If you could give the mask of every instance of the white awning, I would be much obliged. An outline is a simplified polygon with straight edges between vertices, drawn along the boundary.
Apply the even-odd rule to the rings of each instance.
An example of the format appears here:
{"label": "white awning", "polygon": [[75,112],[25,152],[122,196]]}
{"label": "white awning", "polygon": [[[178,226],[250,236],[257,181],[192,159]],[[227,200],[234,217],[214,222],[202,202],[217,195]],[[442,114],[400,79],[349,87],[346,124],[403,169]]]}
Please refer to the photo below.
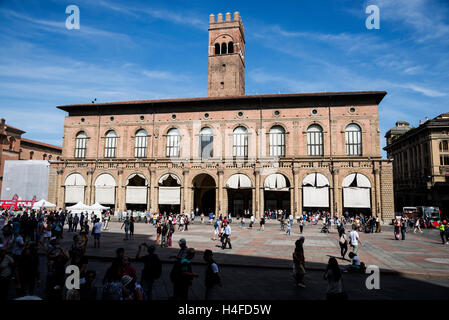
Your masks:
{"label": "white awning", "polygon": [[84,186],[70,185],[66,185],[65,188],[65,203],[75,203],[84,201]]}
{"label": "white awning", "polygon": [[264,185],[265,190],[272,191],[288,191],[289,189],[287,185],[287,181],[285,177],[281,174],[275,173],[277,174],[272,174],[268,176],[265,180]]}
{"label": "white awning", "polygon": [[127,186],[126,189],[126,203],[131,204],[146,204],[147,202],[147,189],[149,189],[145,186]]}
{"label": "white awning", "polygon": [[305,207],[324,208],[328,208],[329,206],[329,187],[323,187],[319,188],[310,186],[304,186],[303,189],[303,206]]}
{"label": "white awning", "polygon": [[117,185],[113,176],[109,174],[101,174],[96,178],[95,183],[95,187],[114,187]]}
{"label": "white awning", "polygon": [[329,187],[329,182],[327,178],[323,174],[319,173],[313,173],[308,175],[304,178],[304,179],[302,183],[303,186],[308,186],[320,188],[325,187]]}
{"label": "white awning", "polygon": [[145,185],[148,185],[148,181],[144,175],[139,173],[134,173],[136,174],[133,174],[127,179],[126,186],[128,185],[130,180],[136,176],[138,176],[143,179],[145,180]]}
{"label": "white awning", "polygon": [[369,179],[364,175],[359,173],[354,173],[345,177],[342,183],[342,188],[349,187],[370,188],[371,186]]}
{"label": "white awning", "polygon": [[86,186],[86,182],[82,175],[78,173],[73,173],[68,176],[65,181],[65,186]]}
{"label": "white awning", "polygon": [[115,204],[115,187],[113,186],[96,186],[95,189],[95,201],[101,204]]}
{"label": "white awning", "polygon": [[227,188],[236,189],[251,188],[252,186],[251,180],[246,175],[242,174],[233,174],[227,181],[226,186]]}
{"label": "white awning", "polygon": [[358,188],[348,187],[343,189],[343,208],[371,208],[370,197],[370,188]]}
{"label": "white awning", "polygon": [[163,175],[159,180],[158,183],[161,184],[162,184],[164,180],[165,180],[170,176],[177,181],[178,184],[181,185],[181,181],[180,180],[176,175],[172,174],[167,174]]}
{"label": "white awning", "polygon": [[161,186],[157,189],[159,189],[159,204],[166,205],[180,205],[180,197],[181,193],[180,191],[180,187],[163,187]]}

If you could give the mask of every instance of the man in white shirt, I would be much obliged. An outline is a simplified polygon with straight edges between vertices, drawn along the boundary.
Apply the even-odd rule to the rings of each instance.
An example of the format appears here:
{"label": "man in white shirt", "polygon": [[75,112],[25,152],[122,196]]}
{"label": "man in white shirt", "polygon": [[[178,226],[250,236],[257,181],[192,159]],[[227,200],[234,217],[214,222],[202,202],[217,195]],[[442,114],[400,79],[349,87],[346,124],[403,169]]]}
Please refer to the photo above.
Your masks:
{"label": "man in white shirt", "polygon": [[102,225],[99,218],[96,218],[95,222],[93,226],[94,245],[94,248],[100,248],[100,241],[101,231]]}
{"label": "man in white shirt", "polygon": [[353,225],[353,229],[350,233],[350,244],[353,248],[353,253],[357,255],[358,250],[359,242],[361,243],[358,232],[356,231],[356,227],[357,226]]}
{"label": "man in white shirt", "polygon": [[224,227],[223,233],[224,239],[222,247],[223,251],[226,247],[228,243],[229,245],[229,249],[232,249],[231,240],[230,238],[231,234],[231,228],[227,223]]}

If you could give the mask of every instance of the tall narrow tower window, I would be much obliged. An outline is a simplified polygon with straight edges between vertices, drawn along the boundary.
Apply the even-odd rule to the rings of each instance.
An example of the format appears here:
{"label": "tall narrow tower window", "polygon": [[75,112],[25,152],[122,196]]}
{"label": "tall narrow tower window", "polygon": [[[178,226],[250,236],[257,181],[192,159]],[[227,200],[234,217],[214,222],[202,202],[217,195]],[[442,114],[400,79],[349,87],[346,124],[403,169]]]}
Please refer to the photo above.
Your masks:
{"label": "tall narrow tower window", "polygon": [[233,53],[234,51],[234,45],[232,41],[230,43],[229,41],[228,48],[228,53]]}
{"label": "tall narrow tower window", "polygon": [[215,46],[215,55],[219,55],[220,53],[220,44],[216,43]]}
{"label": "tall narrow tower window", "polygon": [[226,43],[222,43],[221,50],[221,54],[227,54],[227,45]]}

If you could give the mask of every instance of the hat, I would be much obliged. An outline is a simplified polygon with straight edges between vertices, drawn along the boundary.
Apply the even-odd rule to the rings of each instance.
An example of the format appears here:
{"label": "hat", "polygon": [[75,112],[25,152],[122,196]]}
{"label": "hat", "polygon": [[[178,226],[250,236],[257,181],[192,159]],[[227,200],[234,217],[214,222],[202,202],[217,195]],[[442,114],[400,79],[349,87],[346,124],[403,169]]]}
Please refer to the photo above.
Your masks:
{"label": "hat", "polygon": [[183,238],[182,238],[177,242],[181,245],[182,244],[186,244],[186,240]]}
{"label": "hat", "polygon": [[128,284],[132,282],[133,278],[132,277],[128,275],[124,275],[121,279],[121,281],[123,285],[123,286],[127,286]]}

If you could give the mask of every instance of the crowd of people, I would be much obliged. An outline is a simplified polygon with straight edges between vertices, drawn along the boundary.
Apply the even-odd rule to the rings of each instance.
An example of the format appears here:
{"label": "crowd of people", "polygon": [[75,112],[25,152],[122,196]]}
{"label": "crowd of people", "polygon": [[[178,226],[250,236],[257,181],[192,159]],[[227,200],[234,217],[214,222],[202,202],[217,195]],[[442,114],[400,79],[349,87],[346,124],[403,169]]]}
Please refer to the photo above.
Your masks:
{"label": "crowd of people", "polygon": [[[44,299],[53,300],[94,300],[98,299],[111,300],[152,300],[154,283],[160,278],[163,271],[162,264],[156,252],[157,245],[163,248],[172,247],[173,232],[184,232],[189,230],[189,225],[195,218],[194,214],[155,213],[149,216],[148,222],[154,226],[156,234],[155,245],[141,243],[138,248],[135,260],[143,263],[142,275],[138,276],[130,257],[125,254],[125,248],[117,248],[116,255],[102,280],[102,292],[98,292],[95,282],[98,273],[89,266],[86,250],[89,239],[93,239],[92,247],[99,249],[102,230],[107,230],[112,216],[111,212],[106,211],[99,217],[92,213],[73,213],[62,210],[25,210],[20,212],[3,211],[0,217],[0,300],[6,300],[15,289],[15,297],[33,296],[38,288],[44,288]],[[336,259],[332,257],[329,261],[324,277],[328,284],[328,299],[347,299],[342,283],[342,273],[363,271],[365,267],[358,257],[359,248],[362,243],[359,232],[381,232],[379,220],[374,217],[359,214],[351,217],[346,213],[339,217],[333,217],[326,211],[304,212],[302,216],[295,218],[284,210],[267,211],[260,219],[260,226],[258,230],[263,231],[266,222],[276,219],[280,224],[280,230],[289,236],[296,220],[301,235],[306,227],[322,222],[322,229],[330,230],[332,225],[337,228],[341,259],[350,261],[346,268],[340,268]],[[178,243],[180,248],[177,255],[171,257],[174,262],[169,274],[173,287],[172,299],[181,300],[188,299],[189,289],[198,275],[193,271],[191,262],[195,255],[195,249],[187,247],[186,241],[183,237]],[[203,259],[206,263],[205,280],[205,299],[214,299],[218,297],[221,278],[218,266],[211,250],[204,250]],[[212,212],[208,217],[213,227],[212,240],[220,240],[222,250],[227,248],[232,249],[231,238],[232,215],[220,215],[216,217]],[[302,235],[295,243],[295,248],[292,256],[294,285],[305,288],[305,262],[304,245],[305,239]],[[407,227],[413,227],[415,232],[422,232],[420,219],[413,220],[403,217],[394,221],[394,234],[401,234],[404,241]],[[79,268],[81,280],[79,289],[65,290],[66,265],[74,265]],[[120,219],[121,227],[125,233],[124,241],[133,240],[135,217],[131,214]],[[443,243],[448,243],[449,233],[449,224],[445,221],[441,221],[439,229]],[[249,219],[249,229],[253,229],[256,222],[254,215],[236,217],[242,228],[246,228],[245,219]],[[60,243],[61,239],[68,236],[73,239],[69,248],[63,248]],[[200,214],[201,223],[205,222],[205,216]],[[41,277],[41,270],[46,270],[45,277]],[[347,228],[351,230],[348,235]]]}

